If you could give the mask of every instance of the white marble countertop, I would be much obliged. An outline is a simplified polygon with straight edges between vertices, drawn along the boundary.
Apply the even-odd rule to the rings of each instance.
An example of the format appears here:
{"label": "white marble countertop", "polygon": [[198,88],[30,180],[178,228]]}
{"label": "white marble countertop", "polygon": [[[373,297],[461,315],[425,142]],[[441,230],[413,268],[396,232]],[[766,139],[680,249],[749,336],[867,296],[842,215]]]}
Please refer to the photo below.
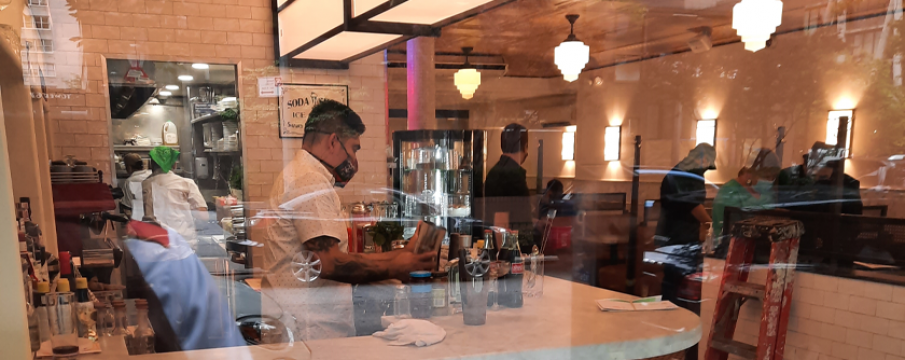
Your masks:
{"label": "white marble countertop", "polygon": [[[595,299],[614,298],[629,299],[633,296],[548,277],[546,281],[543,298],[526,298],[524,308],[489,311],[485,326],[464,326],[461,315],[435,318],[430,320],[447,330],[447,337],[439,344],[424,348],[388,346],[384,340],[368,336],[297,343],[291,348],[273,349],[262,347],[229,348],[142,356],[141,359],[175,360],[180,359],[291,359],[297,360],[388,359],[396,360],[415,359],[597,359],[623,360],[651,358],[677,352],[696,344],[701,339],[701,324],[698,316],[687,310],[627,312],[601,312],[594,303]],[[84,360],[105,360],[119,357],[112,353],[79,357]]]}

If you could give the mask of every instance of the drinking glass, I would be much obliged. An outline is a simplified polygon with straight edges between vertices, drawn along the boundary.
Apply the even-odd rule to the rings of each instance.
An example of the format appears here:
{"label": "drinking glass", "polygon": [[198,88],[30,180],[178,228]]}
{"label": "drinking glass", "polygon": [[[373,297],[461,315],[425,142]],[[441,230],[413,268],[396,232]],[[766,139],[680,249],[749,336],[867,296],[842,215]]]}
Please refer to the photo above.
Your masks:
{"label": "drinking glass", "polygon": [[533,254],[525,258],[522,292],[525,297],[540,297],[543,295],[544,275],[544,260],[542,254]]}
{"label": "drinking glass", "polygon": [[471,280],[463,281],[462,285],[465,289],[463,300],[463,316],[464,324],[473,326],[482,325],[486,323],[487,300],[489,287],[483,278],[479,277]]}
{"label": "drinking glass", "polygon": [[65,293],[52,293],[44,296],[44,300],[48,313],[49,326],[51,333],[51,342],[54,359],[73,359],[77,358],[79,351],[77,323],[75,304],[75,295],[69,291]]}

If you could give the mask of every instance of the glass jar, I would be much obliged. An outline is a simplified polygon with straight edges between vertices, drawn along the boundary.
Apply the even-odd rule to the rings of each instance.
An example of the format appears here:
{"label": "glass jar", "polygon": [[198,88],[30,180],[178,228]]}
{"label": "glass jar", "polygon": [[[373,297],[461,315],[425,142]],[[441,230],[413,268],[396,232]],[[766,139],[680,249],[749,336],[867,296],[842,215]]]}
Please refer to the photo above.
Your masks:
{"label": "glass jar", "polygon": [[433,301],[431,275],[430,271],[416,271],[410,273],[411,280],[410,283],[411,288],[410,299],[411,313],[413,318],[420,319],[427,319],[431,317],[433,309],[432,308]]}

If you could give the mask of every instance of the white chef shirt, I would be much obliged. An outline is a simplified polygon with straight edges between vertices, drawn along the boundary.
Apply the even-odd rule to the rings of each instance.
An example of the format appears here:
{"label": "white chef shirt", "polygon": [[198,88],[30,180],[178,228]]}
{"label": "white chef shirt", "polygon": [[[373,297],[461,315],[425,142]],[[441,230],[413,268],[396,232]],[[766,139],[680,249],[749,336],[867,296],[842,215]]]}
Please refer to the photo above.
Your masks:
{"label": "white chef shirt", "polygon": [[[352,292],[351,285],[321,278],[308,282],[302,282],[292,273],[291,264],[294,256],[303,250],[303,243],[316,237],[327,236],[340,240],[339,249],[344,252],[348,252],[348,235],[339,197],[334,188],[334,177],[314,156],[304,150],[299,150],[294,158],[276,179],[270,195],[268,210],[273,211],[274,220],[267,228],[268,235],[264,252],[264,270],[263,291],[275,301],[283,312],[282,321],[292,328],[297,338],[308,340],[355,336],[353,317]],[[264,302],[263,313],[268,314],[278,309],[270,302]]]}
{"label": "white chef shirt", "polygon": [[197,185],[191,180],[178,176],[171,171],[151,176],[141,183],[144,190],[150,189],[152,194],[153,215],[160,224],[173,229],[185,238],[189,243],[193,243],[197,237],[192,211],[208,207]]}
{"label": "white chef shirt", "polygon": [[121,201],[123,205],[130,207],[132,210],[132,219],[134,220],[141,221],[144,213],[142,194],[142,182],[152,174],[151,170],[141,170],[133,172],[126,180],[125,178],[120,187],[124,192],[124,196]]}

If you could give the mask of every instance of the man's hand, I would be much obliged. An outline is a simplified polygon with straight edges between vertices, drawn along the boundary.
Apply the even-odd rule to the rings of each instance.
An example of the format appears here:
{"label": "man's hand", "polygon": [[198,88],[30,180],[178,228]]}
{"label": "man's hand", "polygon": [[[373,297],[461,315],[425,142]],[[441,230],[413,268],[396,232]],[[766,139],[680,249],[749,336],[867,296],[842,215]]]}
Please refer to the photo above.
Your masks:
{"label": "man's hand", "polygon": [[396,279],[403,280],[407,280],[410,272],[425,270],[430,271],[436,262],[436,254],[430,253],[416,254],[411,251],[394,251],[399,254],[391,261],[391,276]]}

